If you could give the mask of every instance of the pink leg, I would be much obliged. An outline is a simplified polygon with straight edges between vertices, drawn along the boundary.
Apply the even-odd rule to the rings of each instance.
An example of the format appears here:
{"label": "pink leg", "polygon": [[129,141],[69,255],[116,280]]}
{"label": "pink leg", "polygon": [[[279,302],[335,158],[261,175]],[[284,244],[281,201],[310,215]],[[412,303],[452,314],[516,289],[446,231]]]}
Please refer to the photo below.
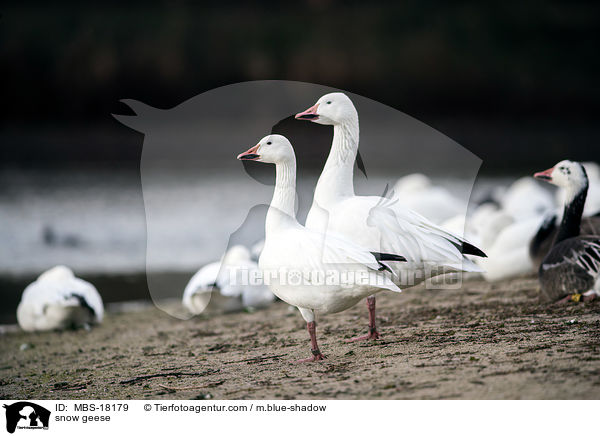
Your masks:
{"label": "pink leg", "polygon": [[320,351],[318,347],[316,336],[316,322],[312,321],[307,323],[307,329],[309,333],[311,341],[311,349],[313,356],[309,358],[299,360],[295,363],[303,363],[322,360],[326,358]]}
{"label": "pink leg", "polygon": [[368,340],[370,339],[375,340],[379,338],[379,334],[376,327],[376,315],[375,311],[376,307],[376,303],[375,296],[369,296],[366,301],[369,312],[369,334],[361,336],[350,339],[346,342],[353,342],[363,340]]}

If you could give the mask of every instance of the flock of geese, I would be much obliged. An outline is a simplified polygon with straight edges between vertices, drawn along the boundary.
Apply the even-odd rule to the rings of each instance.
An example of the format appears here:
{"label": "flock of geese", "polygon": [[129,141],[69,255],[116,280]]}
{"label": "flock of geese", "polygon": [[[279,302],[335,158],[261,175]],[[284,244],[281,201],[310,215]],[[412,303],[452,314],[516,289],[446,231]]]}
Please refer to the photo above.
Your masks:
{"label": "flock of geese", "polygon": [[[243,160],[275,164],[276,182],[265,225],[265,240],[251,250],[235,245],[219,261],[205,266],[192,277],[184,292],[183,305],[193,314],[201,313],[206,307],[214,290],[237,301],[240,307],[265,308],[277,297],[298,309],[306,322],[311,344],[311,356],[301,361],[317,361],[325,358],[318,345],[316,333],[316,316],[346,310],[365,298],[369,315],[368,333],[352,340],[378,339],[379,335],[376,322],[376,294],[383,291],[399,292],[439,274],[454,273],[482,274],[488,281],[498,280],[538,271],[542,297],[552,301],[588,301],[600,294],[600,172],[597,164],[563,161],[546,171],[535,173],[534,178],[561,187],[556,198],[531,178],[520,179],[504,192],[496,192],[465,216],[450,192],[433,184],[425,175],[415,174],[400,179],[389,197],[355,195],[352,175],[359,144],[359,116],[350,98],[341,92],[323,95],[311,108],[295,115],[297,119],[333,126],[333,140],[330,153],[316,185],[313,202],[304,225],[296,220],[296,157],[291,143],[282,135],[270,134],[236,158]],[[86,326],[101,322],[103,314],[102,300],[93,285],[75,277],[67,267],[57,266],[43,274],[25,289],[17,311],[18,322],[24,330],[31,331]],[[257,284],[243,279],[258,272],[262,279]]]}

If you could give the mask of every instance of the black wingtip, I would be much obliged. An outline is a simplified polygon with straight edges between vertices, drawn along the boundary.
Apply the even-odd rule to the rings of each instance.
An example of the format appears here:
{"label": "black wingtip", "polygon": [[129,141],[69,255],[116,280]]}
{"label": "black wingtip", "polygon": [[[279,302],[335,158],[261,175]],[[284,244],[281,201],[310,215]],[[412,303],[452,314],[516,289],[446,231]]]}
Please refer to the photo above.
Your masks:
{"label": "black wingtip", "polygon": [[467,242],[462,241],[462,244],[461,248],[461,252],[462,254],[478,256],[479,257],[487,258],[487,255],[481,250],[475,246]]}
{"label": "black wingtip", "polygon": [[72,292],[71,296],[77,299],[80,305],[85,309],[89,311],[92,317],[94,317],[97,315],[94,309],[90,306],[85,298],[81,295]]}
{"label": "black wingtip", "polygon": [[407,261],[405,257],[393,254],[387,253],[375,252],[371,252],[371,253],[375,258],[378,262],[381,261],[394,261],[405,262]]}
{"label": "black wingtip", "polygon": [[360,151],[357,151],[356,163],[359,170],[364,174],[366,178],[368,178],[364,162],[360,153]]}

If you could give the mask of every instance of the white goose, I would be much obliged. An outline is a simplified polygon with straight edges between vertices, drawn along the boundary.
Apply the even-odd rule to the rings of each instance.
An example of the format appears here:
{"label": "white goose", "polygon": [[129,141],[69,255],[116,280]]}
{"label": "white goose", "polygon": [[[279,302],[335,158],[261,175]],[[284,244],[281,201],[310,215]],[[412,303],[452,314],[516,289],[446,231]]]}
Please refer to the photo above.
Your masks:
{"label": "white goose", "polygon": [[205,310],[210,301],[211,293],[215,287],[223,296],[231,298],[233,304],[227,308],[231,311],[240,310],[245,307],[257,309],[267,307],[274,301],[275,297],[268,287],[261,283],[252,282],[252,276],[257,276],[258,264],[252,260],[250,251],[242,245],[234,245],[226,252],[221,261],[211,263],[203,267],[191,278],[184,291],[183,304],[192,314],[197,315]]}
{"label": "white goose", "polygon": [[315,312],[320,314],[340,312],[354,305],[363,298],[384,290],[401,291],[385,274],[391,274],[389,268],[383,261],[404,261],[402,256],[368,252],[346,239],[332,235],[326,236],[317,231],[309,229],[299,224],[295,216],[296,162],[294,151],[289,141],[281,135],[268,135],[255,146],[238,156],[238,160],[250,160],[276,164],[276,181],[273,197],[267,214],[265,227],[266,239],[259,261],[265,279],[274,293],[281,299],[298,308],[306,322],[311,341],[313,357],[302,361],[322,360],[324,356],[319,350],[316,338]]}
{"label": "white goose", "polygon": [[[309,109],[296,115],[297,119],[309,120],[320,124],[333,125],[333,141],[330,153],[316,187],[312,206],[307,217],[306,227],[324,232],[332,232],[343,235],[370,251],[400,253],[407,259],[406,263],[393,265],[393,271],[398,275],[394,282],[402,286],[411,286],[443,271],[478,271],[482,270],[463,254],[486,256],[479,249],[431,222],[417,213],[402,206],[399,201],[393,201],[377,196],[358,196],[354,194],[353,179],[353,168],[358,149],[359,135],[359,123],[357,111],[349,98],[344,93],[332,93],[323,96]],[[375,339],[379,337],[375,323],[375,297],[368,297],[367,304],[371,320],[369,334],[355,339]]]}
{"label": "white goose", "polygon": [[419,173],[414,173],[403,177],[398,180],[394,186],[393,194],[403,205],[426,217],[431,221],[439,225],[452,218],[458,216],[464,216],[465,210],[464,204],[446,189],[440,186],[435,186],[429,178],[423,174]]}
{"label": "white goose", "polygon": [[554,211],[556,207],[554,199],[551,193],[530,177],[522,177],[511,184],[501,199],[501,205],[504,211],[510,215],[517,221],[519,221],[535,217],[540,217],[549,212]]}
{"label": "white goose", "polygon": [[102,299],[94,286],[88,282],[74,276],[73,272],[67,266],[56,266],[40,275],[37,280],[27,286],[23,293],[17,309],[17,320],[22,329],[26,331],[43,331],[85,327],[102,322],[104,311]]}

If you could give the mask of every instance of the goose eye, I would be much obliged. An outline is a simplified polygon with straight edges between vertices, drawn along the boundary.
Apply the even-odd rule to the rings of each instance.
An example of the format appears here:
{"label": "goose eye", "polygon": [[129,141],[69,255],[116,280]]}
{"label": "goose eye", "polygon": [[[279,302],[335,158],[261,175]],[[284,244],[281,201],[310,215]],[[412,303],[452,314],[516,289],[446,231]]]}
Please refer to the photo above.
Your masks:
{"label": "goose eye", "polygon": [[269,141],[268,140],[267,145],[271,145],[272,143],[273,142]]}
{"label": "goose eye", "polygon": [[332,102],[331,101],[327,101],[327,104],[331,104]]}

